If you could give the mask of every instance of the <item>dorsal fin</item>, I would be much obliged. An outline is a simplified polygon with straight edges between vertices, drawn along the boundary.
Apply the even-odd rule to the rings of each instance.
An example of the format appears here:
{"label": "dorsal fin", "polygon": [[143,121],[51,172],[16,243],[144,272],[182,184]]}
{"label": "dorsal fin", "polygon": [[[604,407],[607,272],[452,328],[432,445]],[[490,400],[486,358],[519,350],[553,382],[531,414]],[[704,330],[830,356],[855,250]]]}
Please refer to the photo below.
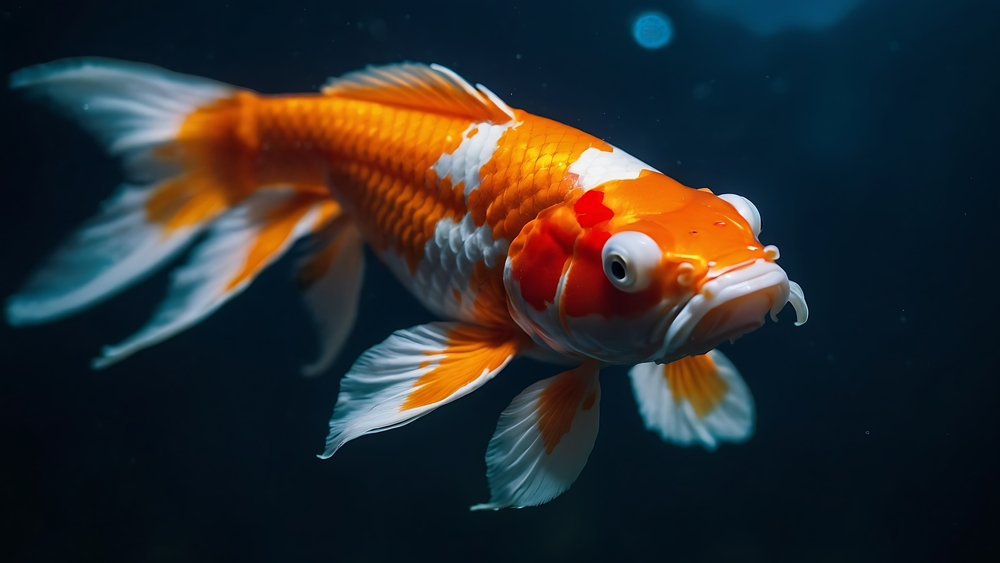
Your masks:
{"label": "dorsal fin", "polygon": [[478,121],[489,121],[495,123],[506,123],[515,119],[513,110],[497,96],[479,83],[475,88],[454,72],[444,66],[405,62],[383,66],[371,66],[329,80],[321,90],[324,95],[333,95],[439,113],[463,115]]}

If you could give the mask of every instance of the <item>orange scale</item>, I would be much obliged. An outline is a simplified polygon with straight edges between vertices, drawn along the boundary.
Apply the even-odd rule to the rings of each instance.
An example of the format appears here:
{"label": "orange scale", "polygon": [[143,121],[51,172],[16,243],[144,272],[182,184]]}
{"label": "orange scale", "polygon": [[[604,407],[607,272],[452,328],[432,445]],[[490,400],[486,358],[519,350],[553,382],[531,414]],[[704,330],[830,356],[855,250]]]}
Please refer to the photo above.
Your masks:
{"label": "orange scale", "polygon": [[537,159],[541,154],[541,145],[532,147],[530,145],[525,152],[524,160],[533,161]]}
{"label": "orange scale", "polygon": [[535,170],[541,170],[549,168],[552,164],[553,160],[553,154],[545,154],[536,161],[535,166]]}

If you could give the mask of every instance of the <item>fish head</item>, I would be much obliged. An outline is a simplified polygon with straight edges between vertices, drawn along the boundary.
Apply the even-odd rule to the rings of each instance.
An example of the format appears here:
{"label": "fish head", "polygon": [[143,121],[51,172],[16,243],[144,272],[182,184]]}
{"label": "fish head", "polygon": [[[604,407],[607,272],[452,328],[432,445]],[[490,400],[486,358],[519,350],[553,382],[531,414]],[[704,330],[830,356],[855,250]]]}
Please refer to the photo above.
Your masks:
{"label": "fish head", "polygon": [[517,323],[537,342],[565,355],[592,358],[608,363],[631,364],[650,361],[665,363],[687,356],[706,353],[725,340],[733,340],[762,326],[768,313],[773,317],[790,301],[801,325],[809,316],[802,291],[777,264],[778,248],[759,243],[760,216],[755,206],[740,195],[713,195],[709,190],[688,188],[660,173],[645,171],[636,179],[609,181],[588,191],[580,190],[564,203],[548,208],[526,226],[510,245],[504,276],[510,312]]}

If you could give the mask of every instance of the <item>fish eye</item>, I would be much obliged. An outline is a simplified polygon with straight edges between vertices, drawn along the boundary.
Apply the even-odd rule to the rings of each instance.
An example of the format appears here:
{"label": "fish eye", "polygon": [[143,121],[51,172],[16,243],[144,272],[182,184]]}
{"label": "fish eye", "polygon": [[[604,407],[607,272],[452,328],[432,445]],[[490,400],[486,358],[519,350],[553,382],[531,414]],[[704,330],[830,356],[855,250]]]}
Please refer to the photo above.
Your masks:
{"label": "fish eye", "polygon": [[605,274],[611,283],[619,289],[629,292],[637,292],[647,288],[662,257],[662,253],[659,247],[649,236],[638,232],[628,231],[612,235],[605,244],[602,251],[602,259]]}
{"label": "fish eye", "polygon": [[731,204],[750,225],[752,231],[755,238],[758,238],[761,231],[761,216],[755,205],[745,197],[734,194],[722,194],[717,197]]}

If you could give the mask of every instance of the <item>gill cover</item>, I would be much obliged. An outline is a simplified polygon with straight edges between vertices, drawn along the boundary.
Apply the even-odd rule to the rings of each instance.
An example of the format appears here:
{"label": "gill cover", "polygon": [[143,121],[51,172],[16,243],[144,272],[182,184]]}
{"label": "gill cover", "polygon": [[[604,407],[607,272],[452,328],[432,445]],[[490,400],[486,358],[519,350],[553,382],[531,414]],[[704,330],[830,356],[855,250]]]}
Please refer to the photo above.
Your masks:
{"label": "gill cover", "polygon": [[612,362],[640,361],[657,350],[661,345],[651,324],[662,317],[664,302],[663,249],[649,234],[625,228],[613,233],[611,227],[616,214],[604,201],[605,191],[590,190],[575,201],[547,209],[527,225],[511,244],[505,271],[505,280],[512,317],[536,341],[560,353]]}

